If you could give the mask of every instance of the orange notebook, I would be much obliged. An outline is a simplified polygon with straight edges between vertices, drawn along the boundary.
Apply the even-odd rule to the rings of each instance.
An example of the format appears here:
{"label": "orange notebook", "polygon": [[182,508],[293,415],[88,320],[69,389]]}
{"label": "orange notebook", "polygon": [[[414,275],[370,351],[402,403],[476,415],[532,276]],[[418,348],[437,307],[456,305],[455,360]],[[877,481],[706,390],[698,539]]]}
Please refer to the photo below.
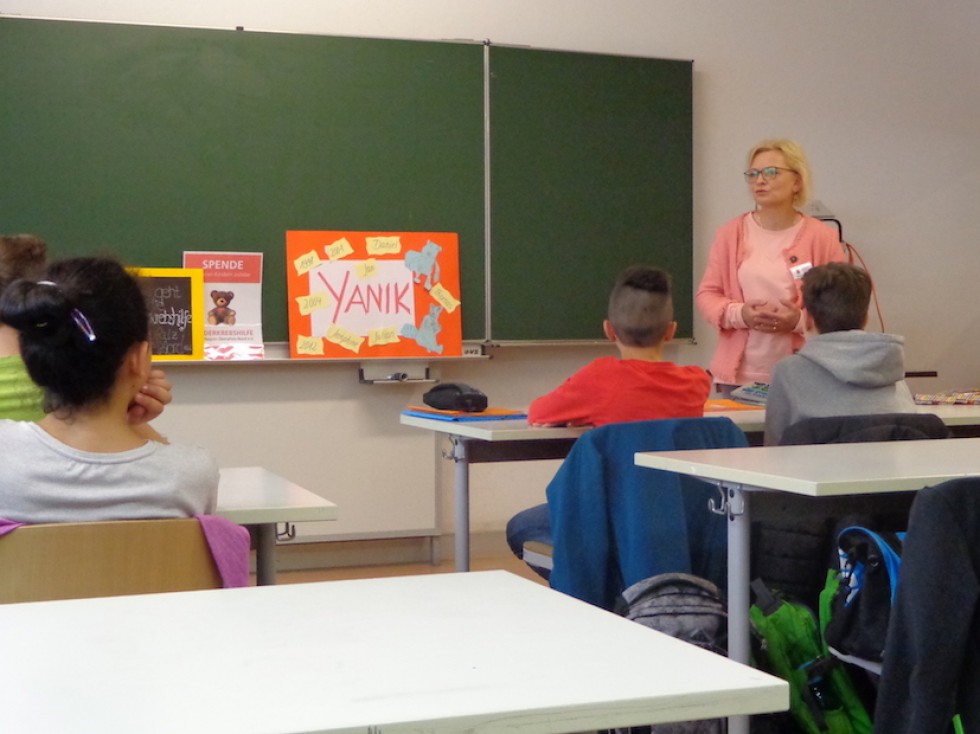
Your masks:
{"label": "orange notebook", "polygon": [[730,399],[709,399],[705,404],[704,409],[705,413],[716,412],[730,410],[763,410],[765,405],[753,405],[740,402]]}

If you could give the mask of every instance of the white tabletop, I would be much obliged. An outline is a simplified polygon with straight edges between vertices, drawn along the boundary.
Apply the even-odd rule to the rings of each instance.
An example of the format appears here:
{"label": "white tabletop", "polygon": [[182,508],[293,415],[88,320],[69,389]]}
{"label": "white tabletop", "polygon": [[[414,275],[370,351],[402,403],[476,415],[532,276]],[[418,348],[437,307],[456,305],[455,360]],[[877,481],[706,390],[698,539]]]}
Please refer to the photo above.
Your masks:
{"label": "white tabletop", "polygon": [[[400,424],[428,429],[436,432],[487,441],[508,441],[576,438],[586,431],[588,427],[532,427],[524,420],[448,421],[401,414]],[[950,405],[918,405],[918,412],[937,414],[948,427],[980,425],[980,406]],[[727,417],[747,433],[762,433],[765,428],[765,409],[742,409],[705,412],[704,417]]]}
{"label": "white tabletop", "polygon": [[760,408],[754,409],[708,411],[704,413],[704,417],[726,417],[730,419],[740,428],[747,433],[760,433],[764,431],[765,427],[765,410]]}
{"label": "white tabletop", "polygon": [[980,405],[920,405],[917,412],[924,413],[931,413],[938,416],[943,420],[944,424],[951,427],[980,424]]}
{"label": "white tabletop", "polygon": [[811,496],[849,495],[896,491],[913,491],[954,478],[980,475],[980,438],[762,447],[636,453],[636,463],[641,466],[672,471],[705,479],[741,484],[748,488],[770,489]]}
{"label": "white tabletop", "polygon": [[494,571],[23,604],[0,606],[0,643],[5,661],[0,668],[0,706],[5,730],[68,733],[233,732],[237,733],[342,732],[563,732],[787,709],[787,683],[651,630],[507,572]]}
{"label": "white tabletop", "polygon": [[306,489],[262,467],[234,467],[220,469],[220,475],[216,513],[240,524],[252,524],[325,520],[337,519],[337,505]]}
{"label": "white tabletop", "polygon": [[511,420],[451,421],[401,414],[400,419],[401,424],[430,430],[439,433],[487,441],[513,441],[559,439],[575,439],[586,431],[589,427],[531,427],[525,419]]}
{"label": "white tabletop", "polygon": [[[980,405],[918,405],[913,412],[934,414],[940,417],[948,427],[974,426],[980,425]],[[744,409],[736,410],[707,411],[704,417],[728,417],[746,433],[762,433],[765,429],[765,409]]]}
{"label": "white tabletop", "polygon": [[[546,427],[530,426],[525,419],[515,420],[450,421],[400,414],[400,424],[431,430],[435,432],[488,441],[505,441],[559,439],[575,439],[588,430],[590,426],[568,426]],[[752,410],[729,410],[705,412],[704,417],[728,417],[745,431],[764,431],[765,412],[761,408]]]}

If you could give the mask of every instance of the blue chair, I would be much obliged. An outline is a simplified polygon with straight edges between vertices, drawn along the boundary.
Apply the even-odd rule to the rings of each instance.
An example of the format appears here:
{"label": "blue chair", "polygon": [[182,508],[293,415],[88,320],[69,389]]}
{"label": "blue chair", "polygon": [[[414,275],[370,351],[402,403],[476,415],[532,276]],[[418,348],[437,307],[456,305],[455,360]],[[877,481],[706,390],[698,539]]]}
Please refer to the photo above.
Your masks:
{"label": "blue chair", "polygon": [[579,438],[547,488],[548,510],[553,548],[553,567],[549,581],[553,588],[604,608],[612,610],[621,591],[638,581],[664,572],[682,572],[704,577],[724,588],[727,570],[727,530],[725,517],[709,512],[708,500],[717,496],[717,489],[701,480],[635,466],[634,453],[641,451],[739,447],[748,445],[745,435],[729,418],[713,417],[643,421],[613,424],[591,430]]}

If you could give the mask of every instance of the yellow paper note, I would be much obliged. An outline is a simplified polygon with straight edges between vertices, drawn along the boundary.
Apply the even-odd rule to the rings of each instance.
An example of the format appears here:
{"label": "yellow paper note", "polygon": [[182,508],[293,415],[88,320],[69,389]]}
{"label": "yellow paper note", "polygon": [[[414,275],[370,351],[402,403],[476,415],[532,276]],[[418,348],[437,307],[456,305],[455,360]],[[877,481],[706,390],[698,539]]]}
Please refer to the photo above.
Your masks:
{"label": "yellow paper note", "polygon": [[298,275],[303,275],[319,265],[321,260],[316,251],[312,250],[311,251],[294,260],[293,264]]}
{"label": "yellow paper note", "polygon": [[314,311],[326,308],[330,305],[329,296],[323,292],[317,292],[304,296],[300,296],[296,298],[300,311],[301,315],[306,316]]}
{"label": "yellow paper note", "polygon": [[358,353],[365,339],[354,332],[335,324],[328,328],[326,336],[327,340],[343,348],[353,352]]}
{"label": "yellow paper note", "polygon": [[375,255],[396,254],[401,252],[401,244],[399,236],[386,236],[384,237],[368,237],[365,239],[366,243],[366,248],[369,255]]}
{"label": "yellow paper note", "polygon": [[442,306],[447,312],[452,313],[460,305],[460,301],[453,296],[440,282],[431,288],[429,292],[433,299]]}
{"label": "yellow paper note", "polygon": [[322,356],[324,353],[323,340],[319,337],[298,335],[296,348],[297,354],[310,355],[317,355]]}
{"label": "yellow paper note", "polygon": [[325,251],[328,257],[331,261],[340,259],[353,253],[354,249],[350,243],[346,238],[342,238],[325,247]]}
{"label": "yellow paper note", "polygon": [[399,342],[399,335],[397,327],[384,327],[368,331],[368,346],[385,345]]}
{"label": "yellow paper note", "polygon": [[355,268],[358,279],[364,280],[376,276],[378,272],[377,263],[375,259],[371,258],[358,263]]}

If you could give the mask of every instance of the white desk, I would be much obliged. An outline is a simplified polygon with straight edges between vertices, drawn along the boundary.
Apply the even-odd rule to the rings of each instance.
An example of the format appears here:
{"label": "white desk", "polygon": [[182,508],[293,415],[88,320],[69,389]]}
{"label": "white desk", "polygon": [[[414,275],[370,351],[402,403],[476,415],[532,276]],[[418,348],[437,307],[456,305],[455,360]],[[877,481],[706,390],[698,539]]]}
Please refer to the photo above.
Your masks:
{"label": "white desk", "polygon": [[[469,570],[469,465],[479,463],[564,458],[577,438],[588,429],[584,427],[537,428],[529,426],[525,420],[477,421],[465,422],[446,421],[401,414],[401,424],[431,431],[448,437],[453,445],[447,457],[455,461],[454,482],[455,530],[455,568],[460,571]],[[920,412],[931,412],[940,416],[955,436],[980,436],[980,406],[919,406]],[[728,417],[747,434],[751,444],[761,444],[765,423],[765,410],[724,410],[705,413],[705,417]]]}
{"label": "white desk", "polygon": [[218,492],[216,513],[238,524],[257,526],[256,568],[258,585],[275,584],[276,524],[282,522],[333,520],[337,519],[337,505],[261,467],[221,468]]}
{"label": "white desk", "polygon": [[919,405],[918,411],[924,413],[932,413],[939,416],[950,430],[954,437],[980,437],[980,405]]}
{"label": "white desk", "polygon": [[0,607],[0,642],[5,663],[0,667],[0,701],[4,730],[66,734],[128,734],[232,732],[239,734],[449,732],[566,732],[788,709],[788,686],[783,681],[656,632],[504,571],[448,574],[8,605]]}
{"label": "white desk", "polygon": [[[953,437],[980,437],[980,405],[919,405],[916,411],[920,413],[931,413],[940,417],[949,429]],[[749,437],[750,443],[761,444],[765,427],[765,409],[761,410],[734,410],[714,411],[705,413],[706,417],[724,416],[734,421]]]}
{"label": "white desk", "polygon": [[[953,437],[980,437],[980,405],[921,405],[916,407],[918,413],[931,413],[940,417],[949,429]],[[761,410],[735,410],[713,411],[705,413],[706,417],[724,416],[729,418],[747,434],[752,444],[761,445],[765,426],[765,409]]]}
{"label": "white desk", "polygon": [[474,463],[552,459],[563,459],[577,438],[588,429],[584,427],[539,428],[529,426],[525,420],[498,420],[459,422],[425,418],[401,414],[401,424],[428,430],[447,436],[452,444],[451,452],[445,455],[455,462],[454,476],[455,566],[457,571],[469,571],[469,466]]}
{"label": "white desk", "polygon": [[[722,510],[729,516],[728,547],[729,656],[734,660],[748,662],[750,649],[748,609],[750,605],[750,492],[755,490],[787,492],[814,497],[869,494],[888,492],[913,491],[954,478],[980,475],[980,437],[955,439],[795,446],[752,447],[747,448],[638,453],[635,460],[638,465],[693,476],[716,484],[724,497]],[[730,727],[730,734],[747,732],[747,722]]]}

